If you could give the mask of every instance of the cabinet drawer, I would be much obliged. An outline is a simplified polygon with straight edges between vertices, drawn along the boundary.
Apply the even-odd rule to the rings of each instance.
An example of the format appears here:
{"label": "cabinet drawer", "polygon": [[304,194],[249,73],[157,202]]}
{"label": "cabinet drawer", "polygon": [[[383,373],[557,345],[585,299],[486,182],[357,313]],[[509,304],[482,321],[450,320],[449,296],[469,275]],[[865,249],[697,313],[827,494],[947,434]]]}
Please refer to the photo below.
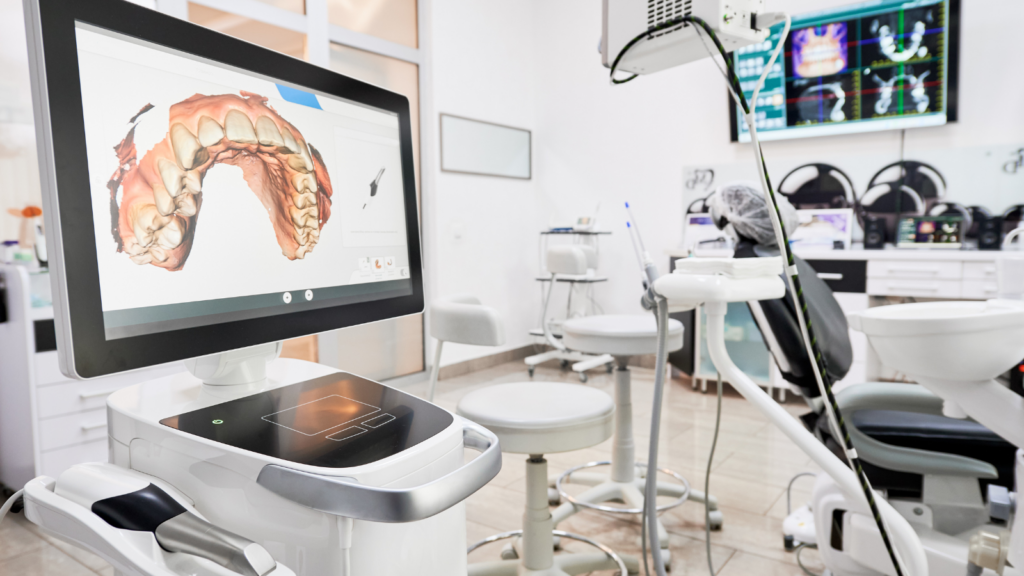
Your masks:
{"label": "cabinet drawer", "polygon": [[36,373],[36,384],[43,385],[59,382],[68,382],[72,381],[61,373],[59,365],[58,352],[54,351],[41,352],[34,354],[34,358]]}
{"label": "cabinet drawer", "polygon": [[73,465],[89,462],[108,462],[108,442],[106,438],[84,444],[67,447],[41,453],[40,470],[41,474],[55,478]]}
{"label": "cabinet drawer", "polygon": [[903,296],[956,299],[961,297],[962,285],[960,280],[895,279],[880,278],[868,278],[867,287],[869,295],[888,296]]}
{"label": "cabinet drawer", "polygon": [[995,261],[990,262],[965,262],[963,266],[963,278],[977,280],[990,280],[995,281],[997,278],[997,266]]}
{"label": "cabinet drawer", "polygon": [[105,440],[107,435],[106,424],[106,408],[99,409],[46,419],[39,422],[40,444],[41,452],[96,440]]}
{"label": "cabinet drawer", "polygon": [[866,289],[866,272],[867,262],[863,260],[844,260],[806,259],[807,263],[817,272],[819,278],[825,281],[833,292],[852,293],[864,293]]}
{"label": "cabinet drawer", "polygon": [[995,280],[972,280],[964,279],[962,287],[962,298],[967,299],[990,299],[998,297],[998,282]]}
{"label": "cabinet drawer", "polygon": [[39,417],[44,418],[104,408],[107,396],[128,384],[115,378],[103,378],[103,379],[84,381],[69,381],[38,388],[37,393],[37,408]]}
{"label": "cabinet drawer", "polygon": [[963,262],[940,261],[898,260],[874,260],[868,262],[867,271],[868,278],[930,279],[941,280],[960,279],[963,274]]}

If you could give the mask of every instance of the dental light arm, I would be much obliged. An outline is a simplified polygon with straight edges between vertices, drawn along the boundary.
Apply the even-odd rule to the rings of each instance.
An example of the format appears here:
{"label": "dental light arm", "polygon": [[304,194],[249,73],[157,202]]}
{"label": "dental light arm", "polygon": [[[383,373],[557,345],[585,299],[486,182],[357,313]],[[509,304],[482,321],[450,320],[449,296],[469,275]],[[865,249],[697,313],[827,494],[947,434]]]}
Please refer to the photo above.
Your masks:
{"label": "dental light arm", "polygon": [[[623,43],[621,33],[623,25],[614,26],[616,17],[629,22],[629,16],[638,17],[639,13],[626,8],[629,4],[623,0],[605,0],[605,37],[602,43],[606,66],[609,59],[608,44],[621,47],[610,66],[610,80],[615,85],[633,80],[641,73],[653,72],[701,58],[695,55],[695,46],[706,46],[702,32],[710,38],[725,62],[728,73],[724,71],[730,92],[741,108],[750,133],[765,198],[773,203],[769,212],[778,245],[786,256],[786,271],[808,356],[816,362],[815,377],[826,402],[827,413],[842,442],[848,459],[855,470],[867,504],[898,576],[906,573],[903,563],[892,544],[883,514],[879,510],[873,490],[856,454],[839,412],[827,373],[824,359],[817,346],[814,333],[803,312],[806,306],[786,234],[781,224],[778,205],[768,178],[766,167],[756,132],[756,99],[785,42],[784,36],[779,41],[754,90],[755,107],[749,106],[723,42],[729,44],[732,50],[765,39],[770,31],[757,28],[759,23],[778,22],[779,15],[767,14],[759,18],[756,9],[763,6],[763,1],[733,2],[729,8],[708,0],[699,2],[684,15],[665,19],[642,32]],[[664,375],[660,369],[656,375],[654,409],[651,439],[651,466],[657,456],[657,426]],[[664,329],[661,309],[665,299],[655,293],[645,296],[645,308],[651,299],[656,303],[659,326]],[[647,489],[649,522],[654,526],[654,508],[650,480]],[[659,548],[653,546],[652,551],[659,576],[665,575]],[[635,73],[624,79],[615,79],[615,72],[621,68]],[[921,565],[915,562],[913,576],[925,576]],[[785,20],[784,35],[788,33],[791,24],[788,16],[781,16]],[[734,26],[737,21],[747,23],[747,29],[741,30]],[[665,356],[664,351],[659,349],[658,362],[662,362]]]}

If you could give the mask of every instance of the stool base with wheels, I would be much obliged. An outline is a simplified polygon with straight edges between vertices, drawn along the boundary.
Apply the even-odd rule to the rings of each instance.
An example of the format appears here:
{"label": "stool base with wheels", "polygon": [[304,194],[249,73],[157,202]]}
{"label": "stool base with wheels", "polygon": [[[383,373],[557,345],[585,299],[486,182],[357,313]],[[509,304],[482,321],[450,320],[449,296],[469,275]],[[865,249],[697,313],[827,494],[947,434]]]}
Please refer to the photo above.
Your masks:
{"label": "stool base with wheels", "polygon": [[[555,530],[548,502],[547,484],[548,468],[544,453],[566,452],[598,445],[612,435],[614,404],[605,392],[577,385],[548,382],[523,382],[490,386],[467,394],[460,402],[457,410],[459,414],[488,428],[498,436],[504,452],[529,454],[526,464],[526,502],[522,529],[493,536],[470,547],[469,552],[485,544],[508,538],[518,538],[513,545],[514,554],[504,555],[509,559],[470,564],[468,573],[472,576],[523,575],[538,576],[572,576],[599,570],[625,570],[636,574],[640,566],[635,558],[620,557],[609,549],[585,537]],[[598,547],[599,553],[554,555],[552,542],[555,536],[583,541]]]}
{"label": "stool base with wheels", "polygon": [[[591,463],[570,470],[558,477],[549,479],[549,485],[558,489],[558,494],[552,494],[552,500],[565,500],[552,514],[555,526],[579,511],[587,508],[610,512],[639,514],[643,509],[644,472],[647,466],[636,462],[632,420],[631,384],[628,363],[631,356],[655,353],[657,346],[657,331],[655,319],[649,315],[604,315],[568,320],[563,325],[563,339],[570,348],[594,354],[612,354],[617,362],[615,390],[615,427],[612,459],[608,462]],[[720,529],[724,521],[716,498],[699,491],[691,490],[687,482],[674,472],[662,470],[675,481],[657,481],[657,495],[676,499],[658,508],[662,510],[679,505],[688,500],[709,505],[712,529]],[[673,351],[682,348],[682,325],[678,321],[670,320],[668,350]],[[659,521],[658,541],[667,565],[671,561],[668,552],[668,534]],[[591,487],[579,495],[571,496],[562,488],[566,483]],[[599,473],[591,469],[600,466],[610,466],[609,473]],[[625,508],[605,505],[613,501],[625,502]]]}

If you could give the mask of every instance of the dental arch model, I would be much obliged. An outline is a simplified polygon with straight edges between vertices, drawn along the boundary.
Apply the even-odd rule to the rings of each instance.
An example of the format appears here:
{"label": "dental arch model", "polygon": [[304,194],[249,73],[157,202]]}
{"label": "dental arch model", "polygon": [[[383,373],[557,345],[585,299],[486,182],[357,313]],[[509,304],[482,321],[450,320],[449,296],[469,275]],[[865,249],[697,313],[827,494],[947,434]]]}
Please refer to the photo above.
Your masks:
{"label": "dental arch model", "polygon": [[[329,176],[320,153],[305,140],[299,131],[268,105],[266,97],[242,91],[241,96],[230,94],[208,96],[197,94],[169,108],[169,134],[136,163],[133,126],[123,141],[115,148],[121,164],[107,185],[111,195],[112,234],[119,252],[126,252],[135,264],[150,264],[172,271],[182,270],[191,249],[203,196],[202,182],[208,170],[217,163],[239,166],[247,183],[266,209],[283,255],[290,260],[303,259],[317,244],[321,230],[329,218],[333,191]],[[133,123],[153,107],[148,105],[132,118]],[[117,199],[118,190],[122,191],[120,204]]]}
{"label": "dental arch model", "polygon": [[842,122],[847,119],[843,110],[846,100],[846,95],[840,82],[832,83],[812,86],[807,89],[801,94],[801,98],[810,98],[813,94],[818,93],[830,92],[835,96],[835,101],[829,113],[829,119],[834,122]]}
{"label": "dental arch model", "polygon": [[[921,46],[926,29],[925,23],[921,21],[916,21],[910,35],[910,41],[901,51],[898,47],[894,33],[889,25],[882,25],[877,28],[880,49],[884,55],[894,62],[900,63],[905,62],[916,56],[924,58],[927,54],[927,48],[922,48]],[[874,21],[872,28],[878,27],[878,22]]]}
{"label": "dental arch model", "polygon": [[875,112],[880,115],[888,113],[893,97],[894,87],[899,80],[905,80],[911,86],[910,95],[915,105],[917,113],[924,113],[929,107],[930,99],[925,90],[924,83],[925,77],[929,75],[930,71],[926,71],[919,76],[907,73],[895,75],[887,81],[874,74],[873,79],[879,86],[879,98],[875,104]]}

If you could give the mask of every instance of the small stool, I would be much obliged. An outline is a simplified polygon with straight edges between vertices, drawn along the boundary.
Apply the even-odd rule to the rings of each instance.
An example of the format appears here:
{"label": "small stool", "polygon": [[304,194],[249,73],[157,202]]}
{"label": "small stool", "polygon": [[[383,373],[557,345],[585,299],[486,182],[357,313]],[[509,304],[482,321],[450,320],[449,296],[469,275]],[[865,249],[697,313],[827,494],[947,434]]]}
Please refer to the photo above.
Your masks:
{"label": "small stool", "polygon": [[[612,460],[586,464],[569,470],[549,484],[559,489],[559,496],[566,501],[553,512],[553,522],[555,526],[583,508],[622,513],[642,513],[644,499],[643,495],[645,480],[636,473],[638,466],[646,466],[636,462],[632,423],[631,386],[628,365],[629,358],[636,355],[653,354],[657,351],[657,327],[654,315],[600,315],[567,320],[562,326],[564,344],[571,349],[594,354],[611,354],[617,363],[615,391],[615,427]],[[659,511],[682,504],[687,499],[709,504],[712,530],[722,526],[722,516],[718,509],[717,499],[691,489],[686,481],[678,474],[664,469],[659,470],[674,477],[678,482],[657,482],[657,495],[677,498],[675,502],[659,506]],[[683,344],[683,328],[680,322],[670,319],[667,351],[680,350]],[[592,487],[574,498],[561,490],[561,485],[568,483]],[[659,521],[659,541],[667,565],[670,560],[668,552],[668,535]],[[578,470],[601,465],[610,465],[611,473],[607,475]],[[623,501],[629,508],[601,505],[611,501]],[[664,365],[655,368],[663,371]]]}
{"label": "small stool", "polygon": [[[503,451],[530,455],[526,461],[526,504],[522,529],[493,536],[469,547],[470,552],[481,545],[505,538],[522,537],[516,548],[517,560],[492,561],[470,564],[468,572],[472,576],[567,576],[617,568],[625,575],[626,570],[639,571],[639,566],[635,559],[625,561],[609,549],[581,536],[554,530],[548,502],[546,454],[577,450],[598,445],[612,435],[614,406],[610,397],[601,391],[577,385],[548,382],[523,382],[499,384],[470,392],[459,403],[456,413],[489,429],[499,437]],[[598,547],[602,553],[553,555],[553,536],[579,540]]]}

